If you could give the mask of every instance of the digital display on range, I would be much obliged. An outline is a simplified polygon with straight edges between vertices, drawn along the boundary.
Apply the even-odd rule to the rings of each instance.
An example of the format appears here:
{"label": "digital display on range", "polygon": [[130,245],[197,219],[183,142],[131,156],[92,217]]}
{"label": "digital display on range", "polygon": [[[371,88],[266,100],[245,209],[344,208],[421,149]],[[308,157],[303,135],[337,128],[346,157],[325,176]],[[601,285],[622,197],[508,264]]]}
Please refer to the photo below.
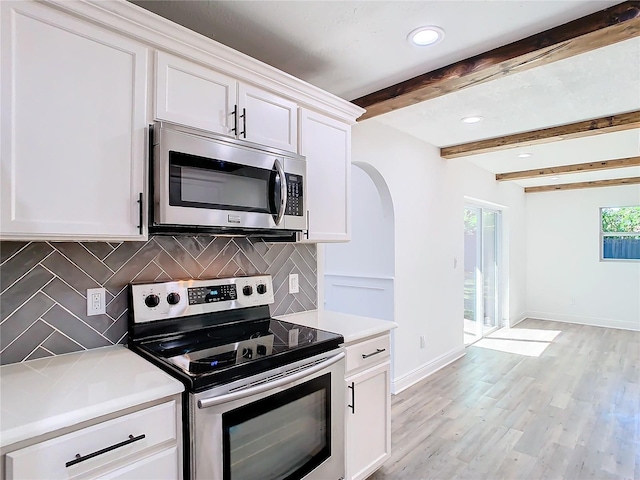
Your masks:
{"label": "digital display on range", "polygon": [[189,305],[194,305],[224,301],[237,300],[237,291],[235,285],[215,285],[217,286],[195,287],[187,289],[188,293],[188,299]]}

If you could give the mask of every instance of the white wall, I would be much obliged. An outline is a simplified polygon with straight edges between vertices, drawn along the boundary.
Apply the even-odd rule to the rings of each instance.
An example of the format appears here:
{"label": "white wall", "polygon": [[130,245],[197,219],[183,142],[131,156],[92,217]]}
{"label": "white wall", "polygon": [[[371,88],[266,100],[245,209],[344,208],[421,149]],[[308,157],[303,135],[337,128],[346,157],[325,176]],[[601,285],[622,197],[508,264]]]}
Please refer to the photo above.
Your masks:
{"label": "white wall", "polygon": [[326,244],[325,249],[325,274],[388,277],[392,277],[394,273],[394,255],[393,213],[391,204],[382,206],[382,199],[371,176],[358,166],[352,165],[351,169],[352,209],[352,242],[346,243]]}
{"label": "white wall", "polygon": [[527,257],[528,317],[602,326],[640,330],[640,262],[600,262],[599,257],[599,208],[609,206],[640,205],[640,186],[614,187],[532,194],[527,197],[527,233],[528,253]]}
{"label": "white wall", "polygon": [[[511,317],[521,315],[525,310],[525,284],[524,263],[526,238],[524,234],[525,202],[522,188],[508,184],[497,184],[491,174],[463,160],[442,160],[437,148],[371,119],[353,126],[352,161],[371,164],[382,174],[390,190],[395,212],[395,294],[394,319],[400,325],[394,334],[395,366],[393,388],[397,391],[419,380],[464,353],[463,338],[463,213],[465,195],[507,206],[505,222],[509,231],[507,235],[507,268],[511,273],[507,314]],[[420,349],[419,335],[426,335],[426,347]]]}

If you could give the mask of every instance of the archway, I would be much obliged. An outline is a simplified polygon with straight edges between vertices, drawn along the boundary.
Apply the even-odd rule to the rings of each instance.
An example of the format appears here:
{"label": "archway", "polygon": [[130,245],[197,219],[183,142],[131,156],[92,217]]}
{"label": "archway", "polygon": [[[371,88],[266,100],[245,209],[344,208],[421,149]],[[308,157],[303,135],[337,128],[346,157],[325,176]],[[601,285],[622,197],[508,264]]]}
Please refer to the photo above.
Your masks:
{"label": "archway", "polygon": [[351,169],[352,200],[351,223],[351,243],[325,244],[325,267],[324,274],[325,296],[325,309],[387,320],[394,321],[394,293],[395,247],[394,214],[393,204],[389,189],[382,175],[371,165],[360,162],[353,162]]}

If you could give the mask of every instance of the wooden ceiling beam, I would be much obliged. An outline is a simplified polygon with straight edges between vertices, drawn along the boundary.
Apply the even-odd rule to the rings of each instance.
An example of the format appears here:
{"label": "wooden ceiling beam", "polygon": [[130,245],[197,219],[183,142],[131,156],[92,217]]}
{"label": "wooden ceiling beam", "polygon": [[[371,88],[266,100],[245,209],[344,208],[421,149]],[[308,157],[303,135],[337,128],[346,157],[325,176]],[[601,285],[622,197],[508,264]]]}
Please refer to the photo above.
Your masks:
{"label": "wooden ceiling beam", "polygon": [[368,110],[357,120],[359,121],[412,105],[456,91],[538,66],[550,63],[616,43],[640,35],[640,1],[627,1],[617,5],[492,50],[424,74],[353,100],[355,104]]}
{"label": "wooden ceiling beam", "polygon": [[633,129],[640,127],[640,111],[633,111],[574,123],[520,133],[440,148],[440,154],[442,158],[450,159],[520,147],[528,146],[562,140],[580,138],[600,134]]}
{"label": "wooden ceiling beam", "polygon": [[574,173],[579,173],[628,167],[640,166],[640,155],[634,157],[630,157],[610,160],[568,165],[550,167],[521,171],[496,174],[496,181],[508,181],[544,177],[554,175],[560,175]]}
{"label": "wooden ceiling beam", "polygon": [[631,177],[627,178],[593,181],[575,183],[527,187],[524,189],[525,193],[536,193],[554,191],[591,188],[616,186],[627,185],[640,184],[640,177]]}

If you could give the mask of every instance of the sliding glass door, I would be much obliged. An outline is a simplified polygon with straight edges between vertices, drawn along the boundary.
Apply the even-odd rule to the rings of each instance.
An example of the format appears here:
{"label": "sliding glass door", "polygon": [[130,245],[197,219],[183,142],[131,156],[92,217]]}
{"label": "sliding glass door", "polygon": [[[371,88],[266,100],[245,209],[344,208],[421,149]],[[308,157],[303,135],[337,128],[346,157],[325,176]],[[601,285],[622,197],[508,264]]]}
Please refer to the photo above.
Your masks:
{"label": "sliding glass door", "polygon": [[500,274],[499,269],[501,212],[476,206],[467,206],[464,213],[465,233],[465,258],[464,263],[465,271],[464,294],[464,344],[470,344],[497,329],[500,325]]}

